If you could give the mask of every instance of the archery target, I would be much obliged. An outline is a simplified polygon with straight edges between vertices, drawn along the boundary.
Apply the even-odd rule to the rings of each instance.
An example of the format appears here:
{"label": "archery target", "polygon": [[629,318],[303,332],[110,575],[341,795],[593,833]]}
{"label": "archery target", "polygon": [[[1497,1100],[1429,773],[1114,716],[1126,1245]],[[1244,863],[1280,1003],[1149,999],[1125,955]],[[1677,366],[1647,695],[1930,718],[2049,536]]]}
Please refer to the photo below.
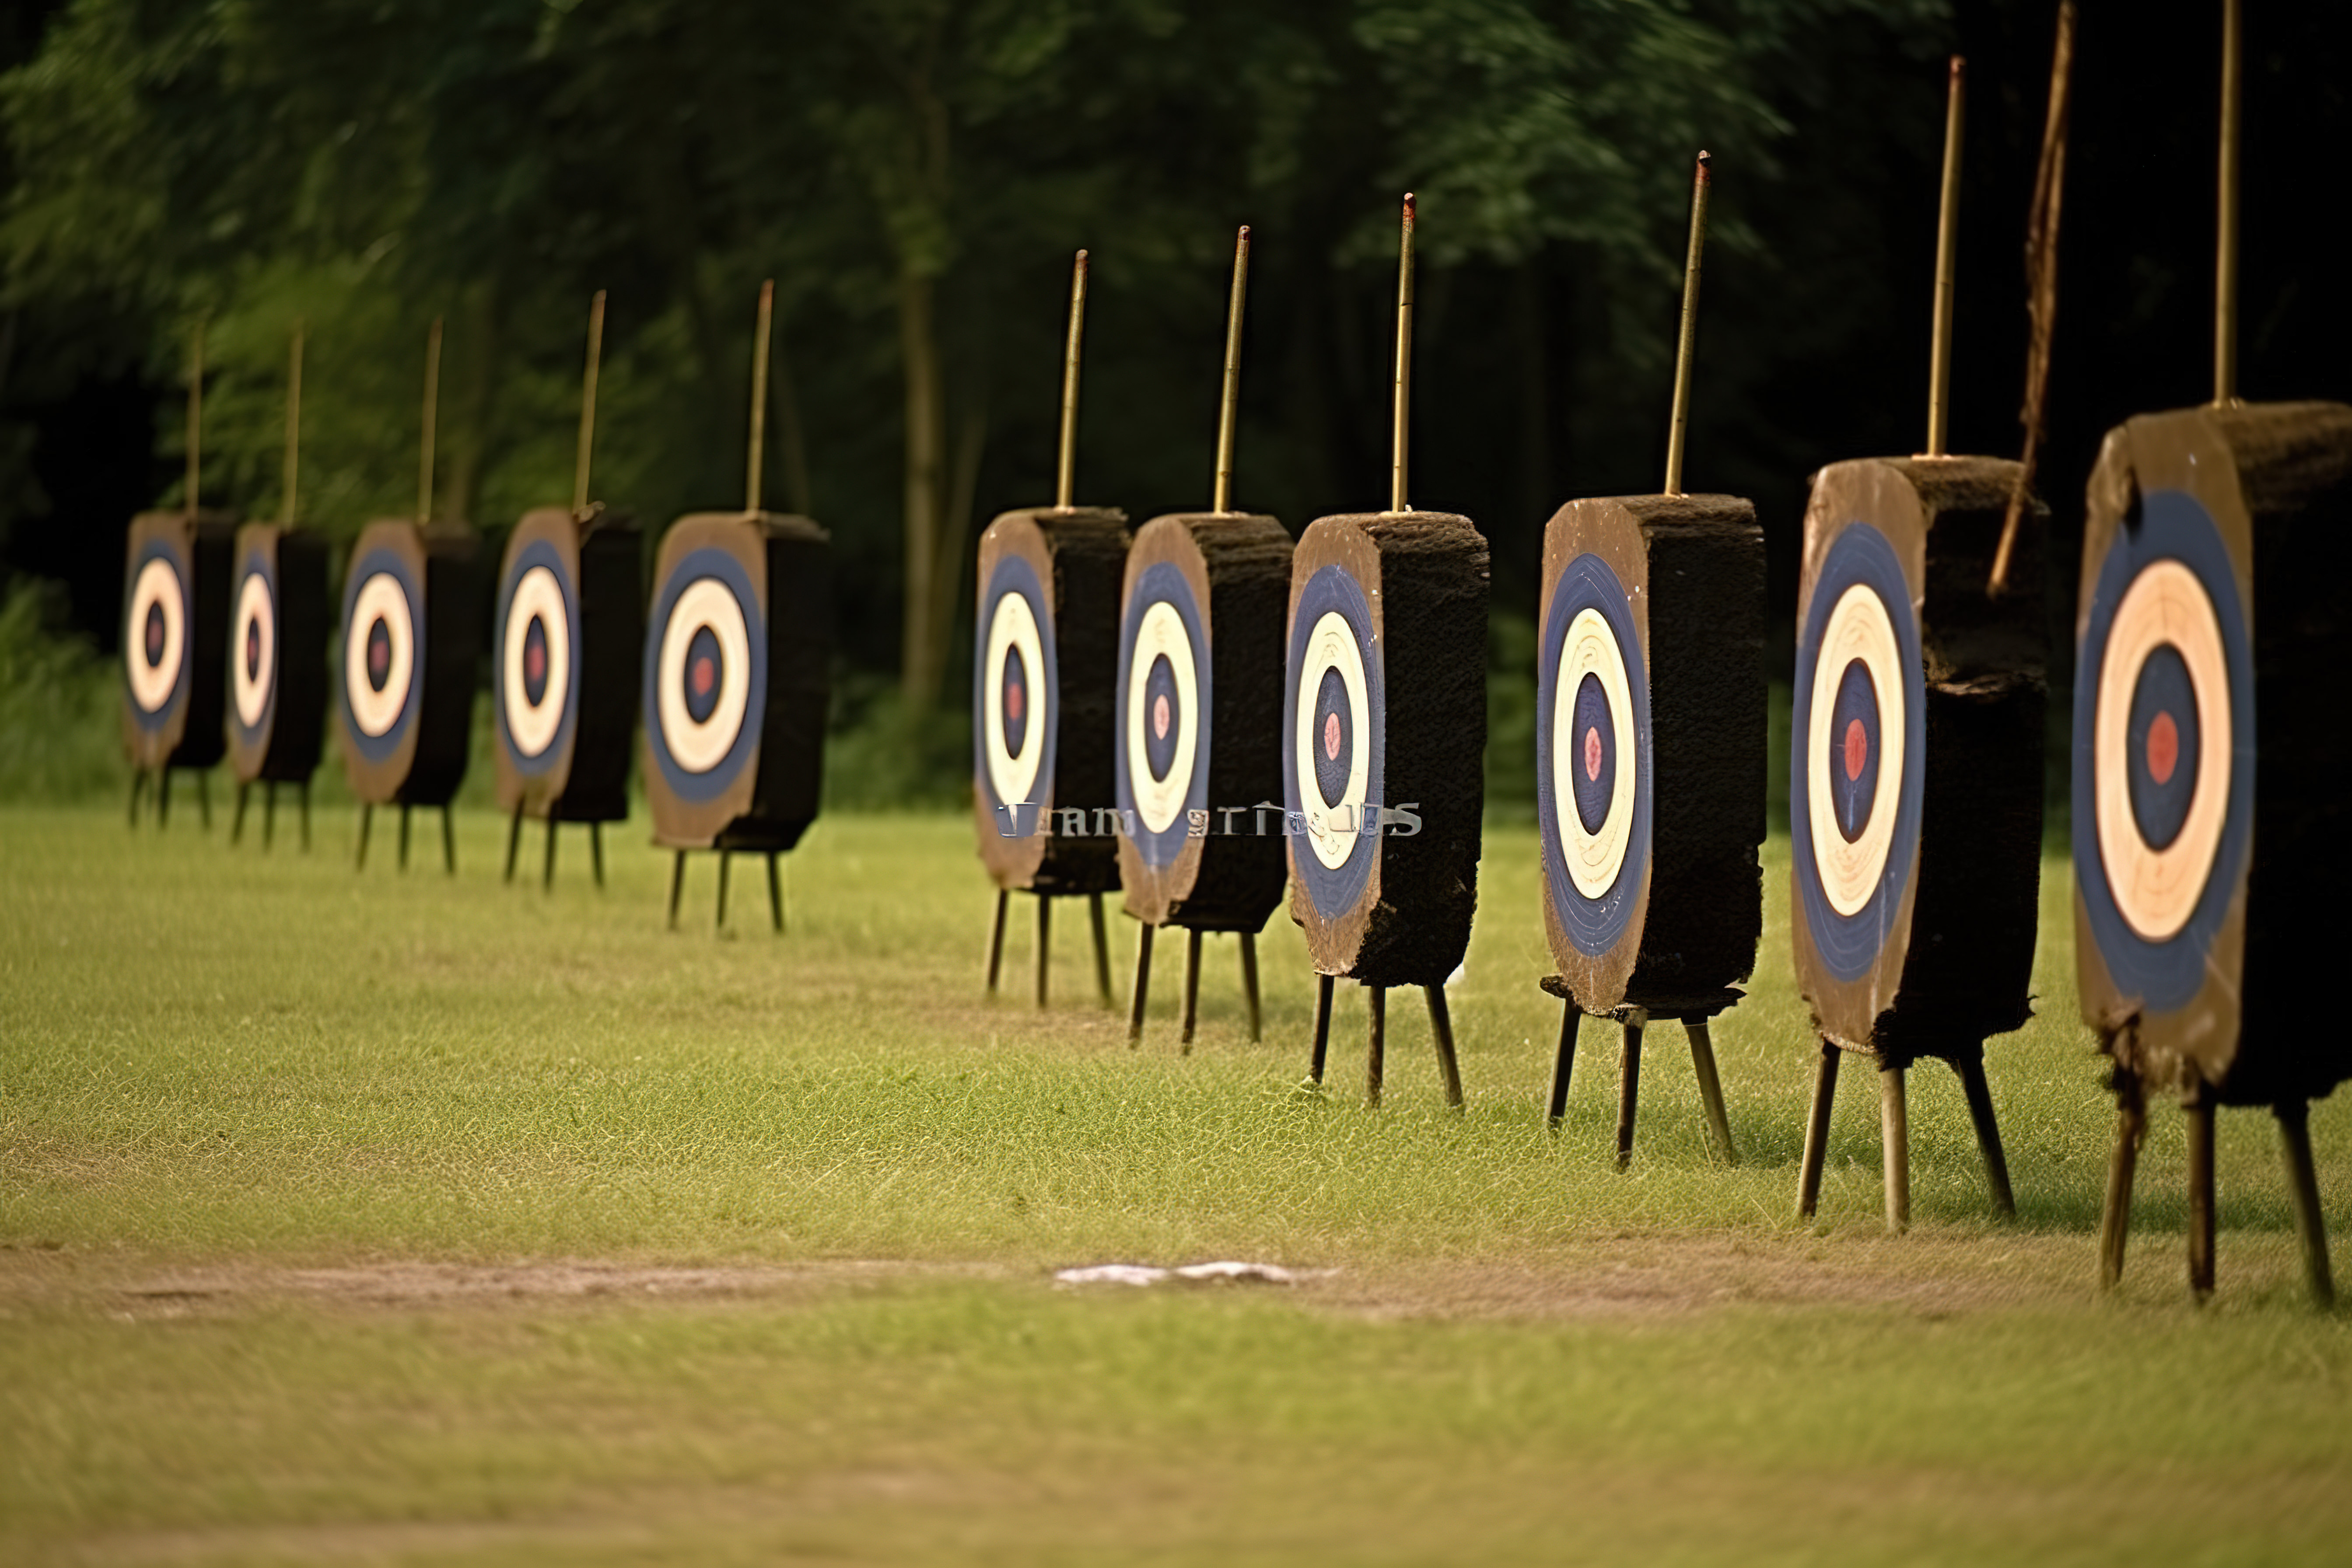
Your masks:
{"label": "archery target", "polygon": [[1556,584],[1544,631],[1538,671],[1538,774],[1545,867],[1555,911],[1578,951],[1597,958],[1618,945],[1637,913],[1652,826],[1652,732],[1647,673],[1625,588],[1615,572],[1598,555],[1585,553],[1569,562]]}
{"label": "archery target", "polygon": [[566,563],[543,538],[525,545],[509,563],[502,595],[499,637],[500,658],[498,699],[502,733],[513,763],[526,775],[544,772],[563,754],[562,742],[577,725],[578,699],[573,672],[579,668],[580,653],[576,595]]}
{"label": "archery target", "polygon": [[1793,855],[1806,923],[1827,969],[1839,980],[1857,980],[1875,963],[1899,908],[1916,853],[1924,787],[1925,685],[1918,631],[1907,584],[1892,545],[1878,529],[1859,521],[1848,527],[1828,550],[1817,574],[1799,655],[1791,767]]}
{"label": "archery target", "polygon": [[133,579],[126,621],[125,673],[136,719],[143,729],[159,728],[187,689],[186,650],[188,611],[185,572],[176,554],[160,542],[150,542],[142,552]]}
{"label": "archery target", "polygon": [[1181,854],[1189,830],[1188,810],[1206,810],[1207,749],[1205,740],[1211,694],[1205,631],[1191,584],[1178,565],[1160,561],[1142,572],[1129,598],[1122,629],[1119,679],[1122,710],[1116,770],[1119,806],[1135,814],[1134,841],[1148,866],[1170,865]]}
{"label": "archery target", "polygon": [[237,589],[229,650],[233,717],[242,741],[247,744],[257,743],[271,710],[277,685],[278,637],[275,582],[266,551],[255,550],[247,554]]}
{"label": "archery target", "polygon": [[2075,840],[2076,872],[2092,933],[2116,984],[2160,1010],[2185,1005],[2204,984],[2207,954],[2224,920],[2250,839],[2253,778],[2253,686],[2248,631],[2231,557],[2210,514],[2186,491],[2158,490],[2144,496],[2139,525],[2120,530],[2097,577],[2081,649],[2074,721],[2076,821],[2093,825]]}
{"label": "archery target", "polygon": [[365,555],[353,572],[344,616],[343,693],[355,744],[366,762],[380,763],[390,758],[414,726],[423,682],[421,586],[409,565],[390,549],[379,548]]}
{"label": "archery target", "polygon": [[1340,565],[1328,565],[1310,577],[1294,605],[1286,704],[1285,792],[1286,807],[1302,817],[1306,831],[1296,839],[1307,852],[1293,854],[1294,868],[1321,916],[1336,920],[1360,901],[1377,855],[1381,821],[1385,696],[1380,656],[1367,598],[1354,576]]}
{"label": "archery target", "polygon": [[714,798],[731,785],[755,757],[765,708],[768,679],[765,637],[752,634],[759,622],[757,595],[743,565],[725,551],[706,547],[687,553],[656,595],[646,666],[644,708],[650,720],[650,753],[670,788],[685,800],[698,804]]}
{"label": "archery target", "polygon": [[979,625],[981,646],[975,681],[977,771],[992,797],[989,805],[1041,804],[1041,777],[1050,788],[1058,691],[1051,625],[1040,580],[1027,561],[1009,555],[998,563],[984,595]]}

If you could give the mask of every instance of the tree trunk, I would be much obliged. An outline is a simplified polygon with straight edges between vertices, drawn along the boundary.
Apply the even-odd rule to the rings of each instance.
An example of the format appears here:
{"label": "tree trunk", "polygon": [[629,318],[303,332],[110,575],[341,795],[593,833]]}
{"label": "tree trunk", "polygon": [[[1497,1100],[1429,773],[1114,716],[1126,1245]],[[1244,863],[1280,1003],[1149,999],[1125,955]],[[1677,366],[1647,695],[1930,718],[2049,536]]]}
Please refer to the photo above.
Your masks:
{"label": "tree trunk", "polygon": [[944,517],[943,470],[946,416],[940,350],[934,318],[935,279],[909,266],[900,272],[899,309],[906,406],[905,500],[904,504],[905,564],[902,605],[902,691],[909,714],[924,713],[936,704],[943,674],[944,634],[936,618]]}

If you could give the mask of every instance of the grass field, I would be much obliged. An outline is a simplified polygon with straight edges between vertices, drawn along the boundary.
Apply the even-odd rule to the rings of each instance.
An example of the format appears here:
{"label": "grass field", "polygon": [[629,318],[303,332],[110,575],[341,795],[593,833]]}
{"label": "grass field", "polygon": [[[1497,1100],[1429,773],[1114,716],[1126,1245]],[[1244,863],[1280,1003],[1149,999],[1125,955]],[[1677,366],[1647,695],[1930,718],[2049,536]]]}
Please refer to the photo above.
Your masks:
{"label": "grass field", "polygon": [[[1025,918],[1009,946],[1010,996],[986,1002],[979,972],[991,899],[961,818],[830,816],[790,863],[790,934],[768,935],[756,877],[738,877],[734,930],[712,932],[710,867],[696,868],[681,933],[661,930],[667,863],[625,828],[600,897],[574,828],[551,896],[497,880],[504,824],[460,812],[460,875],[394,870],[383,825],[367,873],[352,874],[352,815],[323,813],[310,857],[201,835],[184,801],[169,833],[129,835],[113,809],[0,811],[0,1561],[35,1563],[1463,1562],[1486,1557],[1674,1562],[2344,1562],[2352,1535],[2352,1319],[2305,1305],[2272,1125],[2250,1111],[2222,1117],[2221,1293],[2201,1311],[2186,1299],[2180,1119],[2153,1118],[2129,1278],[2114,1300],[2093,1290],[2097,1204],[2114,1111],[2074,1005],[2064,863],[2045,867],[2038,1021],[1990,1052],[2021,1219],[1991,1222],[1957,1081],[1932,1065],[1913,1075],[1914,1230],[1882,1234],[1874,1088],[1848,1073],[1818,1225],[1790,1215],[1811,1051],[1788,973],[1784,841],[1769,850],[1766,940],[1752,995],[1715,1030],[1741,1163],[1710,1162],[1678,1029],[1651,1031],[1635,1162],[1613,1170],[1616,1043],[1589,1027],[1566,1124],[1551,1136],[1539,1115],[1553,1036],[1529,829],[1490,830],[1477,933],[1454,1003],[1468,1109],[1444,1111],[1419,1008],[1392,1007],[1386,1110],[1361,1108],[1363,1003],[1343,991],[1328,1094],[1301,1090],[1312,990],[1297,931],[1280,916],[1263,942],[1267,1037],[1246,1042],[1230,941],[1212,939],[1196,1050],[1175,1048],[1179,966],[1164,944],[1150,1036],[1130,1053],[1121,1013],[1094,1001],[1083,919],[1056,920],[1055,1006],[1031,1008]],[[1057,1289],[1060,1265],[1259,1259],[1302,1272],[1296,1287]],[[2340,1096],[2314,1109],[2326,1211],[2340,1231],[2352,1209],[2352,1115]],[[1118,921],[1114,979],[1125,986],[1134,928]]]}

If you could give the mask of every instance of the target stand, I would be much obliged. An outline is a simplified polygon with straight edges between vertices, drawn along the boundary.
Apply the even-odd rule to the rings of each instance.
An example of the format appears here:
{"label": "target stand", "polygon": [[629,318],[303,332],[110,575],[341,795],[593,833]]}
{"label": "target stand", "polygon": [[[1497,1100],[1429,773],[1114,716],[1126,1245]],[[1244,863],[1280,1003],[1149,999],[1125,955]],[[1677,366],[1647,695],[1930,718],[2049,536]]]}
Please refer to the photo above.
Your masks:
{"label": "target stand", "polygon": [[201,821],[209,828],[208,772],[225,755],[224,703],[230,613],[230,577],[236,529],[233,516],[210,510],[141,512],[127,531],[123,637],[124,700],[121,726],[127,757],[133,769],[128,819],[135,828],[146,784],[153,778],[158,826],[168,824],[171,773],[192,770],[197,776]]}
{"label": "target stand", "polygon": [[240,842],[252,788],[263,789],[263,848],[273,840],[276,791],[282,783],[299,791],[300,847],[310,849],[310,784],[322,753],[330,680],[326,647],[332,631],[327,543],[310,531],[276,523],[246,523],[235,535],[236,588],[226,656],[230,668],[227,750],[238,784],[230,842]]}
{"label": "target stand", "polygon": [[1709,1020],[1739,999],[1761,936],[1761,877],[1767,728],[1763,665],[1765,571],[1762,534],[1748,500],[1722,495],[1660,495],[1573,500],[1547,525],[1538,647],[1538,789],[1546,934],[1559,973],[1540,984],[1567,1004],[1548,1098],[1548,1121],[1556,1131],[1565,1111],[1581,1018],[1614,1019],[1622,1028],[1616,1163],[1625,1169],[1633,1151],[1643,1028],[1667,1019],[1685,1026],[1711,1144],[1725,1162],[1737,1161],[1709,1034]]}
{"label": "target stand", "polygon": [[1110,1000],[1109,967],[1102,895],[1120,887],[1120,836],[1115,789],[1122,577],[1130,540],[1124,511],[1076,506],[1014,510],[997,515],[978,543],[974,679],[975,823],[980,858],[997,889],[987,969],[987,991],[996,992],[1012,892],[1027,891],[1037,898],[1037,1000],[1046,1002],[1052,900],[1082,897],[1088,900],[1099,994]]}
{"label": "target stand", "polygon": [[2352,558],[2344,526],[2352,500],[2352,408],[2336,402],[2213,406],[2136,417],[2108,433],[2090,483],[2076,633],[2078,656],[2073,731],[2076,954],[2084,1015],[2112,1059],[2120,1121],[2102,1220],[2101,1276],[2109,1288],[2120,1279],[2147,1091],[2177,1094],[2189,1118],[2189,1283],[2200,1301],[2214,1289],[2216,1107],[2267,1106],[2278,1121],[2309,1292],[2324,1307],[2335,1295],[2307,1125],[2307,1106],[2352,1075],[2352,1050],[2338,1033],[2312,1027],[2309,989],[2342,967],[2341,925],[2327,917],[2352,867],[2342,836],[2342,784],[2352,752],[2333,692],[2352,631],[2340,588]]}
{"label": "target stand", "polygon": [[[1799,1216],[1815,1213],[1840,1059],[1849,1050],[1873,1058],[1880,1071],[1885,1215],[1892,1231],[1909,1225],[1907,1068],[1924,1057],[1945,1059],[1960,1078],[1997,1213],[2011,1216],[2015,1205],[1983,1063],[1984,1040],[2021,1027],[2030,1016],[2042,812],[2045,637],[2039,594],[1985,591],[2020,465],[1985,457],[1841,461],[1816,474],[1806,516],[1793,705],[1790,792],[1793,947],[1800,990],[1811,1005],[1821,1047],[1800,1180]],[[2040,583],[2046,508],[2033,500],[2022,518],[2013,555],[2016,581]]]}
{"label": "target stand", "polygon": [[777,858],[793,849],[819,814],[829,692],[832,631],[830,535],[808,517],[754,511],[692,514],[677,519],[662,540],[643,643],[640,696],[645,719],[644,774],[656,845],[675,851],[668,924],[675,930],[689,852],[719,854],[719,921],[724,925],[728,858],[740,852],[766,858],[774,930],[784,930]]}
{"label": "target stand", "polygon": [[582,517],[565,507],[538,508],[523,516],[508,542],[500,571],[494,646],[498,799],[510,819],[504,879],[512,882],[526,816],[547,824],[542,887],[552,889],[559,822],[587,825],[595,884],[604,887],[601,826],[627,816],[627,773],[641,691],[640,662],[646,643],[641,531],[633,520],[592,508]]}
{"label": "target stand", "polygon": [[418,805],[441,809],[446,869],[455,875],[455,843],[448,810],[467,770],[482,616],[478,542],[472,528],[458,522],[423,523],[399,518],[370,523],[352,548],[343,599],[340,730],[346,776],[362,808],[355,865],[364,869],[374,808],[399,806],[399,866],[406,868],[411,810]]}

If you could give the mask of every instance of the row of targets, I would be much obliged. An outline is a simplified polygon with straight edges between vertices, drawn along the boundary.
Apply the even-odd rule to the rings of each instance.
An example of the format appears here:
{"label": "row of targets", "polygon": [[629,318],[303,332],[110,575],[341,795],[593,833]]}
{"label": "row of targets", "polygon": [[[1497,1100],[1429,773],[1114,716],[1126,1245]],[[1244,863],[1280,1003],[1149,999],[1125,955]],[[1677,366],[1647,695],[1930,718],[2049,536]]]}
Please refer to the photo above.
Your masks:
{"label": "row of targets", "polygon": [[[677,853],[669,914],[674,923],[688,851],[719,851],[721,920],[728,855],[764,855],[774,924],[783,923],[776,857],[793,847],[816,815],[830,679],[830,539],[814,522],[760,509],[761,429],[772,288],[762,289],[754,369],[750,499],[743,511],[684,516],[664,536],[648,614],[640,529],[589,499],[589,465],[604,300],[593,304],[573,503],[528,511],[509,537],[487,615],[479,539],[468,523],[433,518],[433,448],[441,326],[429,333],[417,516],[372,521],[352,545],[337,617],[323,539],[294,523],[300,363],[299,333],[289,386],[285,512],[279,523],[244,525],[195,510],[142,514],[131,526],[127,575],[125,740],[134,766],[133,821],[150,775],[163,811],[171,769],[208,769],[227,751],[236,769],[240,833],[250,786],[264,785],[267,814],[280,783],[300,790],[308,846],[308,783],[320,760],[331,686],[347,780],[362,810],[357,858],[363,867],[375,807],[399,807],[402,864],[414,807],[441,807],[446,864],[456,869],[447,809],[467,771],[477,678],[486,641],[491,658],[498,801],[512,818],[505,874],[511,880],[525,818],[547,823],[546,877],[552,879],[558,823],[588,824],[597,882],[603,884],[601,824],[625,818],[631,747],[644,714],[643,770],[656,843]],[[195,496],[199,393],[192,393],[188,496]],[[330,629],[339,625],[340,678],[330,674]]]}

